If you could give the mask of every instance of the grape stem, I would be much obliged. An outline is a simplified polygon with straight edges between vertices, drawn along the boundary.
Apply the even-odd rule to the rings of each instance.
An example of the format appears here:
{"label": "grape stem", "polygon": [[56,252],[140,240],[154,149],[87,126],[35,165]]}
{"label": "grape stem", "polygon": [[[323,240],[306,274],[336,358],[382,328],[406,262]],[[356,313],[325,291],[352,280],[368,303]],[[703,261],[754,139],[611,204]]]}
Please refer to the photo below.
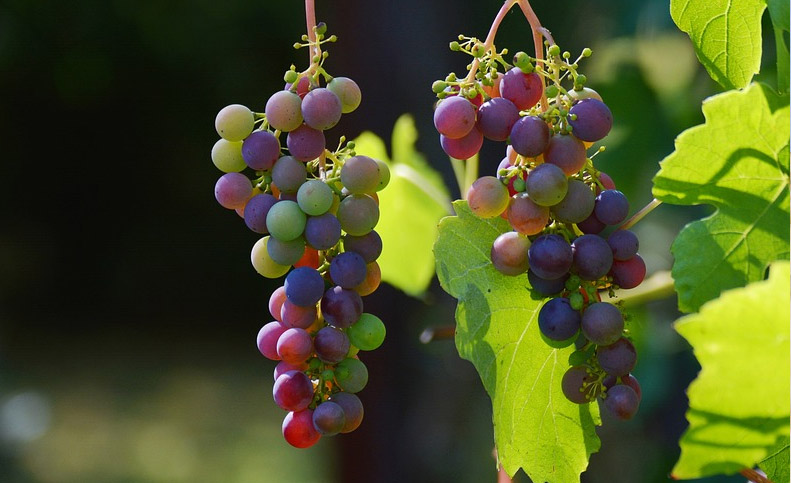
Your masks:
{"label": "grape stem", "polygon": [[[518,3],[530,26],[533,34],[534,46],[536,54],[536,59],[543,60],[543,46],[542,37],[546,39],[553,46],[555,42],[550,32],[542,26],[537,16],[533,10],[528,0],[518,0]],[[545,112],[548,108],[548,102],[545,92],[542,88],[542,96],[541,100],[542,112]]]}
{"label": "grape stem", "polygon": [[652,201],[636,213],[619,227],[618,230],[623,230],[628,229],[635,225],[641,220],[648,214],[660,205],[661,205],[662,201],[654,199]]}
{"label": "grape stem", "polygon": [[[487,36],[484,42],[484,49],[488,52],[492,50],[497,31],[502,21],[508,12],[519,0],[506,0],[498,12],[491,26]],[[479,59],[475,58],[472,64],[469,72],[464,82],[472,82],[480,65]]]}
{"label": "grape stem", "polygon": [[[310,67],[308,71],[311,75],[317,69],[321,56],[321,46],[317,40],[316,31],[316,20],[314,0],[305,0],[305,9],[307,32],[309,42],[311,46],[308,50]],[[318,62],[314,62],[314,58],[318,58]]]}
{"label": "grape stem", "polygon": [[774,483],[770,479],[758,472],[749,468],[745,468],[739,472],[745,477],[752,482],[757,483]]}

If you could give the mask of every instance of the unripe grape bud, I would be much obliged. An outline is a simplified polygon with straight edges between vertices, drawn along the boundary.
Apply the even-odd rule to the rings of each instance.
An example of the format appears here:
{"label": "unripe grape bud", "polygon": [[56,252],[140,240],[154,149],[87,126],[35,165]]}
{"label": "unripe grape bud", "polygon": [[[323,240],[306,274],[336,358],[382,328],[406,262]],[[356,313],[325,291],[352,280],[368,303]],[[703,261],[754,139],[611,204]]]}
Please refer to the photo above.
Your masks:
{"label": "unripe grape bud", "polygon": [[582,54],[583,57],[590,57],[592,53],[592,51],[591,49],[586,47],[586,48],[583,49]]}
{"label": "unripe grape bud", "polygon": [[558,45],[554,44],[549,47],[548,51],[547,51],[550,56],[555,56],[559,55],[560,51],[560,49]]}
{"label": "unripe grape bud", "polygon": [[514,65],[521,68],[525,66],[530,63],[530,58],[525,52],[521,51],[515,54],[513,59]]}
{"label": "unripe grape bud", "polygon": [[452,41],[451,43],[450,41],[449,47],[451,51],[459,51],[460,49],[460,44],[456,41]]}
{"label": "unripe grape bud", "polygon": [[563,58],[565,59],[569,59],[571,55],[569,51],[564,51],[562,55]]}
{"label": "unripe grape bud", "polygon": [[298,75],[294,70],[290,70],[285,73],[284,77],[284,81],[288,83],[293,84],[297,79]]}
{"label": "unripe grape bud", "polygon": [[484,45],[480,43],[476,43],[473,47],[471,51],[472,55],[477,58],[481,57],[485,54],[486,50]]}
{"label": "unripe grape bud", "polygon": [[318,34],[322,34],[326,33],[327,29],[327,26],[325,22],[319,22],[316,26],[316,33]]}
{"label": "unripe grape bud", "polygon": [[549,85],[545,90],[546,96],[552,98],[550,97],[555,97],[558,93],[559,91],[556,85]]}
{"label": "unripe grape bud", "polygon": [[584,86],[587,80],[587,77],[583,74],[579,74],[576,79],[575,81],[575,85]]}
{"label": "unripe grape bud", "polygon": [[435,93],[439,93],[443,91],[447,86],[447,82],[439,81],[440,80],[436,81],[432,84],[432,91]]}
{"label": "unripe grape bud", "polygon": [[575,310],[581,310],[584,304],[584,298],[579,292],[575,292],[569,295],[569,300],[571,307]]}

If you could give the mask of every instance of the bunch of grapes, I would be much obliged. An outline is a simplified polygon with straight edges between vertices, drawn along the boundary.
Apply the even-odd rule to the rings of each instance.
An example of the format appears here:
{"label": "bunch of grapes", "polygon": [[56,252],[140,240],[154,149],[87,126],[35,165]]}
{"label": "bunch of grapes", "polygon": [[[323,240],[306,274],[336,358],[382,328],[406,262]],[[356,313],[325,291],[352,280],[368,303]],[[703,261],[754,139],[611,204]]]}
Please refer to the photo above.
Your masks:
{"label": "bunch of grapes", "polygon": [[[634,233],[624,229],[604,231],[625,221],[629,212],[629,202],[610,177],[594,167],[592,158],[605,149],[601,147],[589,157],[586,150],[608,134],[612,126],[612,114],[597,92],[585,86],[586,77],[577,70],[579,60],[592,54],[586,47],[574,63],[557,45],[546,42],[546,60],[533,58],[520,51],[509,65],[502,56],[508,51],[487,51],[477,39],[462,37],[450,49],[471,54],[482,69],[460,81],[452,73],[443,81],[435,81],[433,89],[440,99],[433,117],[444,151],[453,158],[466,159],[478,154],[484,139],[507,142],[506,155],[499,165],[495,176],[479,177],[466,193],[470,209],[480,218],[504,217],[514,230],[502,234],[492,243],[491,258],[494,268],[508,276],[526,276],[533,291],[550,298],[539,311],[538,327],[546,342],[558,348],[577,343],[577,350],[570,359],[571,367],[564,375],[561,388],[569,400],[580,405],[601,397],[606,408],[619,419],[630,419],[638,409],[642,390],[631,373],[636,363],[636,352],[625,331],[624,315],[619,305],[600,300],[604,290],[613,298],[615,288],[629,289],[640,285],[647,269],[638,252],[638,240]],[[509,69],[504,73],[498,72],[498,65]]]}
{"label": "bunch of grapes", "polygon": [[[215,184],[215,197],[223,207],[237,211],[251,231],[264,236],[253,245],[251,259],[255,271],[268,278],[286,276],[284,285],[273,292],[269,300],[269,311],[274,320],[261,327],[256,341],[260,353],[278,363],[274,371],[273,397],[277,405],[288,412],[281,428],[286,441],[297,448],[309,448],[323,436],[352,432],[363,420],[363,406],[356,394],[366,387],[368,371],[357,352],[374,350],[383,343],[386,328],[380,318],[364,312],[362,297],[375,292],[382,277],[376,261],[382,251],[382,240],[374,229],[379,219],[378,194],[389,182],[390,174],[386,163],[354,153],[354,144],[342,137],[336,151],[327,150],[324,132],[337,124],[342,114],[354,111],[361,102],[361,91],[353,79],[329,76],[322,66],[327,53],[319,53],[321,44],[335,40],[334,36],[325,39],[326,25],[320,24],[314,29],[315,41],[306,36],[298,47],[307,47],[316,52],[310,68],[298,74],[293,66],[285,75],[286,87],[270,96],[261,114],[236,103],[220,110],[214,123],[220,138],[212,150],[212,161],[224,173]],[[252,180],[241,172],[247,169],[254,172]],[[281,145],[281,136],[286,135],[286,150]]]}

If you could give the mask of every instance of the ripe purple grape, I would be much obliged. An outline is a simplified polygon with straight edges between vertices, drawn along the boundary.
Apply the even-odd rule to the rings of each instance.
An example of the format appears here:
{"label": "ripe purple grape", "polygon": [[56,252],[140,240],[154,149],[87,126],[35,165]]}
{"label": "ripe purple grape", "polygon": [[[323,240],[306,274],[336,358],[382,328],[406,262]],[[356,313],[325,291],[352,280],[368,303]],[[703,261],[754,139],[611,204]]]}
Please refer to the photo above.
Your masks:
{"label": "ripe purple grape", "polygon": [[316,159],[324,152],[326,144],[325,137],[323,131],[312,128],[304,124],[290,132],[287,137],[287,146],[291,155],[298,160],[304,162],[310,161]]}
{"label": "ripe purple grape", "polygon": [[310,217],[307,220],[304,235],[307,242],[310,246],[317,250],[328,250],[337,244],[341,236],[341,225],[338,219],[332,213],[326,213],[322,215]]}
{"label": "ripe purple grape", "polygon": [[630,259],[623,261],[615,260],[610,271],[613,277],[613,283],[623,289],[629,289],[637,287],[644,280],[646,273],[646,268],[644,260],[637,254]]}
{"label": "ripe purple grape", "polygon": [[268,131],[256,131],[249,135],[243,142],[241,152],[245,163],[251,168],[255,170],[270,170],[273,166],[280,156],[280,144],[278,138]]}
{"label": "ripe purple grape", "polygon": [[561,169],[553,164],[543,163],[530,172],[526,181],[526,191],[531,199],[537,204],[543,206],[552,206],[562,201],[566,194],[568,189],[568,179]]}
{"label": "ripe purple grape", "polygon": [[577,222],[577,226],[583,233],[590,234],[598,234],[606,228],[606,225],[600,221],[595,217],[595,213],[591,213],[586,219],[578,223]]}
{"label": "ripe purple grape", "polygon": [[594,379],[587,371],[586,367],[582,366],[575,366],[568,369],[564,375],[561,382],[561,388],[564,395],[569,401],[578,404],[584,404],[590,402],[598,395],[598,391],[595,385],[592,385]]}
{"label": "ripe purple grape", "polygon": [[273,373],[275,382],[281,374],[291,371],[304,371],[308,369],[309,365],[305,362],[298,364],[291,364],[284,361],[280,361],[275,367]]}
{"label": "ripe purple grape", "polygon": [[321,298],[324,292],[325,282],[317,270],[309,267],[300,267],[291,271],[286,277],[284,286],[288,300],[297,306],[308,307],[316,305]]}
{"label": "ripe purple grape", "polygon": [[348,289],[352,289],[363,282],[366,276],[366,264],[363,258],[358,254],[354,252],[344,252],[333,258],[330,264],[329,272],[333,282],[342,287]]}
{"label": "ripe purple grape", "polygon": [[354,236],[361,236],[370,232],[377,225],[379,218],[379,209],[378,205],[373,198],[367,195],[351,195],[344,198],[340,203],[337,213],[337,217],[341,224],[342,229],[347,233]]}
{"label": "ripe purple grape", "polygon": [[519,193],[511,198],[507,211],[507,218],[513,229],[524,235],[535,235],[541,232],[545,227],[549,219],[550,211],[548,207],[538,205],[525,193]]}
{"label": "ripe purple grape", "polygon": [[534,240],[528,251],[529,265],[532,271],[540,277],[549,280],[560,278],[568,272],[572,265],[573,257],[572,249],[568,242],[561,236],[554,234],[542,235]]}
{"label": "ripe purple grape", "polygon": [[305,164],[290,156],[283,156],[276,161],[272,170],[272,180],[279,190],[283,193],[296,193],[301,186],[305,183],[307,175]]}
{"label": "ripe purple grape", "polygon": [[636,235],[632,232],[628,230],[617,230],[608,237],[607,242],[612,250],[614,259],[620,261],[625,261],[635,256],[639,248],[639,241]]}
{"label": "ripe purple grape", "polygon": [[334,402],[326,401],[317,406],[314,411],[312,419],[315,429],[324,436],[331,436],[339,433],[345,427],[345,415],[342,407]]}
{"label": "ripe purple grape", "polygon": [[578,173],[585,165],[587,160],[585,147],[583,143],[571,135],[559,134],[555,134],[550,138],[546,149],[543,154],[545,162],[559,166],[567,176],[572,176]]}
{"label": "ripe purple grape", "polygon": [[616,225],[625,220],[628,215],[629,209],[629,204],[625,195],[621,192],[617,190],[603,190],[596,198],[596,200],[594,212],[598,220],[607,225]]}
{"label": "ripe purple grape", "polygon": [[357,194],[373,193],[376,189],[380,180],[380,168],[378,163],[373,159],[366,156],[359,155],[347,159],[340,171],[341,182],[350,193]]}
{"label": "ripe purple grape", "polygon": [[547,123],[538,117],[532,116],[525,116],[518,120],[513,126],[510,132],[510,140],[514,150],[520,155],[530,157],[536,157],[543,153],[547,147],[550,137],[549,129]]}
{"label": "ripe purple grape", "polygon": [[564,297],[558,297],[550,300],[545,303],[539,311],[538,320],[538,324],[542,334],[548,338],[555,341],[565,341],[574,336],[580,329],[580,322],[581,320],[579,312],[573,309],[569,303],[569,299]]}
{"label": "ripe purple grape", "polygon": [[595,196],[592,190],[584,182],[571,178],[568,182],[568,189],[565,197],[556,205],[552,206],[551,210],[557,220],[566,223],[580,223],[593,213],[595,202]]}
{"label": "ripe purple grape", "polygon": [[275,93],[268,99],[265,109],[265,114],[270,126],[278,130],[285,132],[289,132],[301,126],[303,119],[301,111],[301,104],[302,100],[297,94],[284,90]]}
{"label": "ripe purple grape", "polygon": [[509,201],[508,191],[501,181],[494,177],[490,176],[485,176],[476,180],[470,187],[467,194],[468,207],[479,217],[484,218],[490,218],[498,216],[508,207]]}
{"label": "ripe purple grape", "polygon": [[289,411],[300,411],[306,409],[313,399],[313,385],[311,381],[305,373],[296,371],[289,371],[278,377],[273,387],[273,396],[277,405],[283,409]]}
{"label": "ripe purple grape", "polygon": [[[569,111],[570,119],[569,124],[571,125],[574,136],[583,141],[590,142],[595,142],[604,138],[609,132],[613,124],[612,114],[609,108],[600,100],[593,98],[584,99],[574,104]],[[576,119],[571,119],[572,116],[576,116]]]}
{"label": "ripe purple grape", "polygon": [[340,100],[336,94],[327,88],[315,88],[307,93],[302,100],[301,109],[304,123],[314,129],[322,131],[329,129],[335,126],[341,118],[342,110],[342,105]]}
{"label": "ripe purple grape", "polygon": [[287,298],[283,303],[280,310],[280,318],[284,326],[303,329],[307,329],[313,325],[318,316],[317,310],[315,306],[302,307],[294,304],[290,301]]}
{"label": "ripe purple grape", "polygon": [[546,296],[551,296],[556,295],[565,289],[565,282],[568,278],[569,274],[566,275],[557,279],[551,280],[544,279],[535,274],[532,270],[528,270],[528,279],[531,286],[539,295]]}
{"label": "ripe purple grape", "polygon": [[277,344],[277,352],[281,359],[291,364],[298,364],[306,361],[311,355],[313,351],[313,345],[311,337],[304,329],[298,328],[288,328],[279,338]]}
{"label": "ripe purple grape", "polygon": [[342,331],[330,326],[325,326],[316,333],[314,340],[314,347],[317,355],[320,360],[326,363],[334,364],[344,360],[349,350],[350,342],[347,335]]}
{"label": "ripe purple grape", "polygon": [[528,260],[527,253],[530,246],[530,242],[528,238],[516,232],[511,231],[502,234],[497,237],[493,243],[490,254],[493,265],[497,270],[506,275],[514,276],[525,273],[528,268]]}
{"label": "ripe purple grape", "polygon": [[348,235],[344,236],[344,250],[357,253],[362,256],[366,263],[371,263],[378,259],[382,251],[382,240],[379,234],[374,229],[367,234],[360,236],[356,236]]}
{"label": "ripe purple grape", "polygon": [[509,100],[500,97],[491,99],[483,103],[478,110],[477,121],[476,125],[479,131],[487,138],[496,141],[505,141],[509,136],[515,123],[519,120],[519,111],[515,105]]}
{"label": "ripe purple grape", "polygon": [[476,119],[476,112],[475,107],[466,97],[460,96],[452,96],[440,101],[434,113],[434,123],[435,127],[440,134],[449,139],[459,139],[468,135],[475,125]]}
{"label": "ripe purple grape", "polygon": [[586,338],[595,344],[604,346],[612,344],[620,338],[624,328],[624,321],[623,316],[618,308],[609,303],[603,302],[597,302],[588,306],[583,313],[581,323],[582,331]]}
{"label": "ripe purple grape", "polygon": [[630,373],[636,364],[637,356],[636,351],[633,345],[628,339],[621,337],[615,343],[605,346],[599,346],[597,353],[597,359],[601,367],[606,373],[617,377],[626,375]]}
{"label": "ripe purple grape", "polygon": [[465,160],[471,158],[479,152],[483,143],[483,136],[477,128],[473,128],[464,136],[457,139],[452,139],[440,134],[440,143],[442,148],[448,156],[456,159]]}
{"label": "ripe purple grape", "polygon": [[604,400],[604,405],[613,416],[621,420],[628,420],[632,418],[639,408],[640,399],[634,390],[626,385],[620,384],[614,386],[607,390]]}
{"label": "ripe purple grape", "polygon": [[280,360],[280,357],[277,352],[277,341],[282,334],[288,328],[279,322],[274,321],[266,324],[259,330],[257,337],[257,346],[262,355],[271,360]]}
{"label": "ripe purple grape", "polygon": [[244,209],[244,220],[247,227],[254,232],[261,234],[267,234],[268,232],[266,225],[266,217],[270,209],[278,201],[275,197],[267,193],[256,195],[249,199]]}
{"label": "ripe purple grape", "polygon": [[356,291],[344,289],[338,286],[334,286],[326,291],[321,301],[321,309],[323,317],[328,324],[337,328],[342,329],[349,327],[359,319],[363,311],[363,302],[360,296]]}
{"label": "ripe purple grape", "polygon": [[345,423],[340,432],[343,433],[348,433],[355,430],[361,424],[364,414],[363,406],[360,400],[356,395],[346,392],[340,392],[332,395],[329,400],[339,405],[343,410],[345,417]]}
{"label": "ripe purple grape", "polygon": [[537,104],[541,97],[543,89],[543,83],[540,76],[535,73],[525,74],[519,67],[515,67],[504,74],[500,82],[500,91],[501,97],[508,99],[515,104],[518,109],[522,110],[526,110]]}
{"label": "ripe purple grape", "polygon": [[282,433],[286,441],[294,447],[304,449],[312,446],[320,439],[321,435],[313,425],[313,410],[306,409],[298,412],[289,412],[284,419],[282,426]]}
{"label": "ripe purple grape", "polygon": [[583,280],[596,280],[607,274],[611,267],[613,262],[611,249],[605,240],[597,235],[587,234],[577,238],[572,244],[573,258],[572,270]]}
{"label": "ripe purple grape", "polygon": [[285,288],[281,286],[274,290],[270,296],[268,304],[268,308],[271,315],[278,321],[282,321],[281,315],[281,309],[284,303],[287,299],[285,292]]}
{"label": "ripe purple grape", "polygon": [[219,204],[224,207],[230,209],[235,209],[243,206],[252,195],[252,185],[249,179],[245,175],[238,173],[226,173],[218,179],[215,185],[215,197]]}

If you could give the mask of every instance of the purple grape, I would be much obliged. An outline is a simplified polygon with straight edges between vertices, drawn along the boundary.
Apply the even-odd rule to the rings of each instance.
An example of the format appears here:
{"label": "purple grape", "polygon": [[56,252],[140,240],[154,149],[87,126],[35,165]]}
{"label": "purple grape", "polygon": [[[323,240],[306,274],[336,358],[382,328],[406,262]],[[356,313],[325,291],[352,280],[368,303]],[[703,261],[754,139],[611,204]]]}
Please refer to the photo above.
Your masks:
{"label": "purple grape", "polygon": [[572,248],[564,238],[555,234],[542,235],[534,240],[528,251],[529,265],[532,271],[540,277],[549,280],[557,279],[565,275],[572,266],[573,258]]}
{"label": "purple grape", "polygon": [[617,190],[604,190],[597,196],[594,211],[596,218],[607,225],[616,225],[625,220],[628,215],[629,209],[629,204],[625,195],[621,192]]}
{"label": "purple grape", "polygon": [[569,111],[569,116],[576,116],[576,119],[569,120],[574,136],[583,141],[590,142],[595,142],[604,138],[609,133],[613,122],[611,110],[602,101],[593,98],[589,98],[580,101],[574,104]]}
{"label": "purple grape", "polygon": [[540,100],[543,89],[543,83],[539,75],[535,73],[525,74],[519,67],[515,67],[504,74],[500,82],[500,93],[502,97],[507,99],[514,103],[518,109],[523,110],[531,108]]}
{"label": "purple grape", "polygon": [[285,440],[291,445],[297,448],[307,448],[314,445],[320,439],[321,435],[314,429],[312,418],[313,410],[309,409],[295,412],[289,412],[283,420],[282,429],[282,433]]}
{"label": "purple grape", "polygon": [[595,217],[595,213],[591,213],[586,219],[581,222],[577,223],[577,227],[584,233],[589,234],[598,234],[606,228],[606,225],[600,221]]}
{"label": "purple grape", "polygon": [[374,199],[367,195],[351,195],[346,197],[341,201],[337,212],[337,216],[341,224],[342,229],[348,234],[356,236],[361,236],[371,232],[378,222],[379,218],[379,209],[378,205]]}
{"label": "purple grape", "polygon": [[292,364],[298,364],[306,361],[311,355],[313,351],[313,345],[311,337],[305,329],[297,328],[290,328],[283,332],[277,342],[277,350],[278,354],[282,360]]}
{"label": "purple grape", "polygon": [[[641,387],[637,379],[633,375],[629,374],[619,378],[621,383],[630,387],[634,390],[638,397],[638,399],[642,399],[642,392]],[[604,387],[608,389],[614,386],[618,383],[618,377],[609,375],[603,379],[602,383]]]}
{"label": "purple grape", "polygon": [[580,315],[578,311],[574,310],[571,306],[568,298],[562,297],[558,297],[550,300],[545,303],[539,311],[538,320],[539,329],[543,335],[552,340],[557,341],[565,341],[574,336],[580,329]]}
{"label": "purple grape", "polygon": [[344,236],[344,250],[357,253],[363,258],[366,263],[370,263],[376,261],[380,255],[383,247],[380,235],[374,229],[365,235],[359,236],[348,235]]}
{"label": "purple grape", "polygon": [[366,264],[363,258],[358,254],[354,252],[345,252],[338,255],[332,259],[329,270],[330,276],[335,284],[347,289],[352,289],[364,281],[367,273]]}
{"label": "purple grape", "polygon": [[321,301],[321,309],[323,317],[328,324],[337,328],[342,329],[349,327],[359,319],[363,310],[363,302],[360,296],[356,291],[344,289],[335,285],[326,291]]}
{"label": "purple grape", "polygon": [[597,352],[597,359],[599,364],[606,373],[617,377],[626,375],[630,373],[636,364],[637,356],[636,351],[632,343],[627,339],[622,337],[614,343],[606,346],[599,346]]}
{"label": "purple grape", "polygon": [[499,235],[492,244],[490,255],[494,268],[506,275],[513,276],[519,275],[525,273],[528,268],[528,259],[527,254],[530,243],[529,239],[525,236],[519,234],[518,232],[511,231]]}
{"label": "purple grape", "polygon": [[591,234],[587,234],[577,238],[572,244],[573,258],[572,270],[583,280],[597,280],[608,273],[613,263],[612,252],[609,246],[605,240],[597,235]]}
{"label": "purple grape", "polygon": [[282,324],[288,327],[307,329],[313,325],[318,316],[317,310],[315,306],[304,307],[298,306],[287,299],[282,304],[279,315],[282,321]]}
{"label": "purple grape", "polygon": [[287,299],[285,292],[285,287],[280,286],[271,293],[268,303],[268,308],[271,315],[278,321],[282,321],[281,315],[281,310],[283,305]]}
{"label": "purple grape", "polygon": [[578,173],[585,165],[587,160],[586,151],[584,144],[573,136],[561,134],[555,134],[550,139],[546,149],[543,154],[545,162],[559,166],[567,176],[572,176]]}
{"label": "purple grape", "polygon": [[347,335],[342,331],[330,326],[325,326],[316,333],[314,340],[314,345],[316,353],[319,359],[326,363],[335,364],[345,359],[350,347],[350,342]]}
{"label": "purple grape", "polygon": [[639,248],[639,241],[636,235],[632,232],[628,230],[617,230],[608,237],[607,242],[612,250],[614,260],[625,261],[635,256]]}
{"label": "purple grape", "polygon": [[613,283],[623,289],[629,289],[637,287],[644,280],[646,273],[646,265],[642,258],[637,254],[630,259],[623,261],[614,260],[610,272],[613,277]]}
{"label": "purple grape", "polygon": [[342,110],[341,102],[337,95],[328,89],[324,88],[315,88],[307,93],[302,100],[301,108],[303,117],[305,124],[314,129],[322,131],[329,129],[335,126],[341,118]]}
{"label": "purple grape", "polygon": [[440,101],[434,113],[434,125],[438,132],[449,139],[459,139],[468,135],[475,125],[476,116],[475,107],[468,99],[462,96],[452,96]]}
{"label": "purple grape", "polygon": [[273,396],[277,405],[283,409],[289,411],[300,411],[307,408],[313,398],[313,385],[311,381],[305,373],[296,371],[290,371],[281,375],[275,382],[273,388]]}
{"label": "purple grape", "polygon": [[269,131],[256,131],[249,135],[244,141],[242,145],[242,156],[247,166],[255,170],[270,170],[273,166],[280,156],[280,144],[278,139]]}
{"label": "purple grape", "polygon": [[215,197],[219,204],[224,207],[230,209],[234,209],[243,207],[252,194],[252,185],[250,180],[243,174],[233,172],[225,174],[218,179],[215,185]]}
{"label": "purple grape", "polygon": [[604,346],[612,344],[620,338],[624,328],[624,321],[623,316],[617,307],[607,302],[598,302],[590,305],[586,308],[582,316],[581,325],[584,336],[589,340],[595,344]]}
{"label": "purple grape", "polygon": [[371,193],[375,191],[379,183],[380,177],[380,165],[373,159],[366,156],[359,155],[348,158],[345,162],[340,172],[341,183],[350,193],[359,194]]}
{"label": "purple grape", "polygon": [[288,132],[298,128],[302,124],[301,99],[297,94],[285,90],[274,93],[268,100],[265,107],[265,114],[270,126],[276,129],[284,132]]}
{"label": "purple grape", "polygon": [[471,158],[479,152],[483,143],[483,135],[474,127],[468,134],[461,138],[453,139],[440,135],[440,142],[442,148],[448,156],[456,159],[465,160]]}
{"label": "purple grape", "polygon": [[313,248],[317,250],[328,250],[337,244],[340,239],[341,233],[341,225],[337,218],[331,213],[325,213],[325,214],[308,218],[306,224],[304,236],[308,244]]}
{"label": "purple grape", "polygon": [[331,436],[339,433],[345,427],[345,415],[342,407],[334,402],[326,401],[318,405],[314,410],[312,419],[315,429],[324,436]]}
{"label": "purple grape", "polygon": [[307,363],[293,364],[284,361],[280,361],[275,367],[273,372],[275,381],[283,374],[290,371],[297,371],[301,372],[307,370],[309,366]]}
{"label": "purple grape", "polygon": [[291,132],[287,135],[287,146],[291,155],[299,161],[306,162],[316,159],[325,151],[325,137],[323,132],[312,128],[304,124]]}
{"label": "purple grape", "polygon": [[288,328],[279,322],[274,321],[266,324],[259,330],[257,337],[257,346],[262,355],[271,360],[280,360],[280,357],[277,353],[277,341],[282,334]]}
{"label": "purple grape", "polygon": [[565,287],[565,281],[570,277],[568,273],[557,279],[550,280],[542,278],[535,274],[532,269],[527,272],[529,282],[532,288],[539,294],[543,296],[552,296],[561,292]]}
{"label": "purple grape", "polygon": [[561,388],[564,395],[569,401],[578,404],[584,404],[590,402],[598,395],[598,390],[595,385],[590,384],[595,380],[587,371],[586,367],[582,366],[575,366],[568,369],[564,375],[561,382]]}
{"label": "purple grape", "polygon": [[530,157],[536,157],[543,153],[546,148],[550,138],[549,128],[546,122],[539,118],[534,116],[525,116],[518,120],[513,126],[510,132],[510,141],[513,148],[519,155]]}
{"label": "purple grape", "polygon": [[604,401],[604,405],[613,416],[621,420],[630,420],[638,410],[640,399],[634,390],[630,387],[626,385],[620,384],[608,389]]}
{"label": "purple grape", "polygon": [[294,304],[303,307],[308,307],[316,305],[323,295],[325,285],[324,280],[316,269],[308,267],[300,267],[291,271],[286,277],[284,286],[288,300]]}
{"label": "purple grape", "polygon": [[363,406],[359,398],[353,394],[345,392],[340,392],[332,395],[329,400],[339,405],[343,410],[345,417],[345,423],[340,432],[343,433],[348,433],[354,431],[361,424],[364,414]]}
{"label": "purple grape", "polygon": [[566,194],[568,189],[568,179],[561,169],[552,164],[543,163],[530,172],[526,181],[526,191],[532,201],[541,206],[552,206],[562,201]]}
{"label": "purple grape", "polygon": [[279,190],[283,193],[296,193],[302,184],[305,183],[307,175],[305,164],[290,156],[284,156],[276,161],[272,170],[272,180]]}
{"label": "purple grape", "polygon": [[244,210],[244,220],[247,227],[254,232],[261,234],[267,234],[268,232],[266,225],[266,217],[270,209],[278,201],[275,197],[267,193],[254,195],[246,204]]}
{"label": "purple grape", "polygon": [[505,98],[500,97],[491,99],[483,103],[478,110],[477,121],[476,125],[479,131],[487,138],[496,141],[505,141],[511,132],[514,125],[519,119],[519,111],[513,103]]}
{"label": "purple grape", "polygon": [[566,195],[562,201],[552,207],[551,210],[557,220],[566,223],[579,223],[583,221],[593,213],[595,202],[595,196],[592,190],[584,182],[571,178],[568,182],[568,189]]}

